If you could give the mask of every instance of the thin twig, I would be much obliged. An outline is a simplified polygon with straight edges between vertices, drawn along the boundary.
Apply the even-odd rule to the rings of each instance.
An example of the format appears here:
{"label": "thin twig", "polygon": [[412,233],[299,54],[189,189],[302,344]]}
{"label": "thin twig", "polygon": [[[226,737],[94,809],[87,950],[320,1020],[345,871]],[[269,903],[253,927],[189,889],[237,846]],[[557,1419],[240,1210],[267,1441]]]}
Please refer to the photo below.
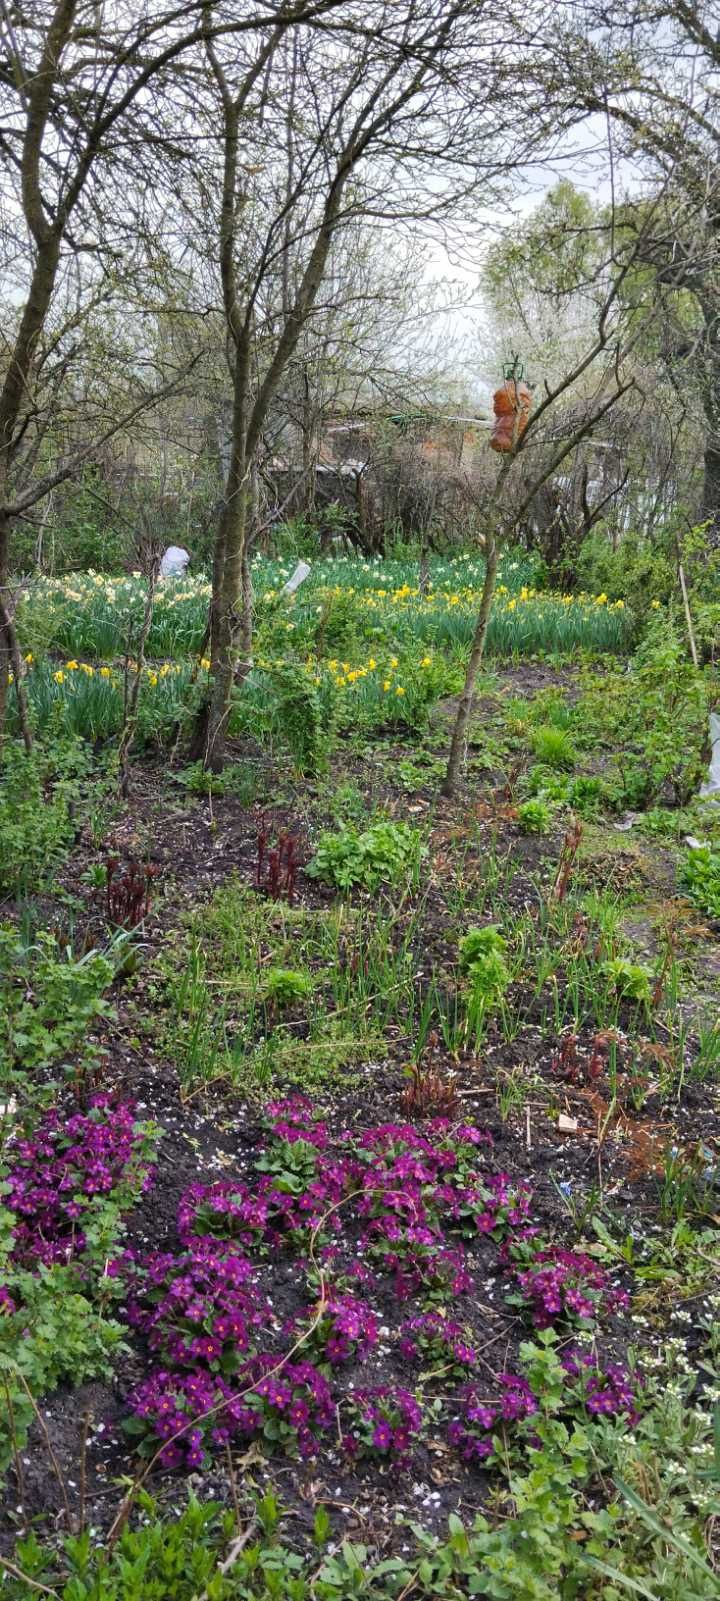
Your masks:
{"label": "thin twig", "polygon": [[59,1592],[32,1578],[4,1556],[0,1555],[0,1566],[15,1578],[19,1579],[30,1588],[42,1594],[54,1597],[55,1601],[59,1601]]}

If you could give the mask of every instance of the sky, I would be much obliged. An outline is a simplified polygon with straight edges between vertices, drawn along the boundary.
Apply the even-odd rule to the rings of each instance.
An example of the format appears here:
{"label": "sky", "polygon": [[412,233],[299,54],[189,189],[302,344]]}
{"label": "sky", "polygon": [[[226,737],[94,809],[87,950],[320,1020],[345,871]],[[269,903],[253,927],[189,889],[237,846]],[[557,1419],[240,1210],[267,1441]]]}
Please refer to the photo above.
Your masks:
{"label": "sky", "polygon": [[452,284],[457,305],[438,314],[438,345],[450,354],[451,365],[466,388],[469,401],[481,409],[490,408],[492,392],[502,375],[493,364],[493,339],[488,310],[483,297],[480,281],[483,251],[499,239],[514,219],[521,225],[562,177],[569,180],[601,209],[611,202],[614,182],[615,194],[638,192],[641,174],[630,162],[622,160],[608,147],[608,133],[603,117],[592,117],[581,127],[568,134],[551,162],[545,162],[520,170],[516,195],[504,211],[488,210],[486,238],[465,251],[454,243],[448,250],[436,236],[427,238],[426,281]]}

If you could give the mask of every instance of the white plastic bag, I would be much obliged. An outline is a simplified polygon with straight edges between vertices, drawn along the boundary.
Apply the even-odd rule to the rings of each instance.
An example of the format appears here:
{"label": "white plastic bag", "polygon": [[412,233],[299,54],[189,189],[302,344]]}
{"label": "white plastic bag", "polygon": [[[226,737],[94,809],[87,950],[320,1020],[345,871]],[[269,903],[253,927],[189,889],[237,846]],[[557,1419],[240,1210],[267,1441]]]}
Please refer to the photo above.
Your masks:
{"label": "white plastic bag", "polygon": [[294,594],[310,573],[311,569],[309,564],[302,560],[300,560],[290,578],[283,587],[283,593],[290,595]]}
{"label": "white plastic bag", "polygon": [[190,563],[190,554],[183,548],[172,545],[165,550],[160,567],[160,578],[183,577]]}
{"label": "white plastic bag", "polygon": [[699,793],[701,797],[710,797],[720,794],[720,715],[716,713],[710,713],[710,720],[711,758],[707,782],[701,786]]}

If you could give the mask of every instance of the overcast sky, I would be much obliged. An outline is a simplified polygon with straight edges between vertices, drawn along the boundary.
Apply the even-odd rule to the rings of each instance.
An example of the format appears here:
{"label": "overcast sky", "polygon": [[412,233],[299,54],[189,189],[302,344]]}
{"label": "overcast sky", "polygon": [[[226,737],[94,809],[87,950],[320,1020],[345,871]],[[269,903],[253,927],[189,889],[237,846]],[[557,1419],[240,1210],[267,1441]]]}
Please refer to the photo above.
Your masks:
{"label": "overcast sky", "polygon": [[641,174],[630,162],[620,160],[608,146],[608,130],[603,117],[593,117],[567,137],[552,160],[524,169],[519,175],[517,191],[512,201],[503,211],[488,211],[484,240],[455,244],[448,250],[435,238],[427,240],[426,275],[429,281],[447,280],[453,284],[461,304],[439,315],[439,342],[451,351],[452,366],[466,385],[472,403],[482,407],[490,403],[491,393],[501,375],[494,369],[489,350],[492,342],[488,314],[479,284],[483,250],[498,240],[514,220],[520,225],[562,177],[570,181],[600,208],[608,204],[612,196],[611,169],[614,174],[615,195],[637,191]]}

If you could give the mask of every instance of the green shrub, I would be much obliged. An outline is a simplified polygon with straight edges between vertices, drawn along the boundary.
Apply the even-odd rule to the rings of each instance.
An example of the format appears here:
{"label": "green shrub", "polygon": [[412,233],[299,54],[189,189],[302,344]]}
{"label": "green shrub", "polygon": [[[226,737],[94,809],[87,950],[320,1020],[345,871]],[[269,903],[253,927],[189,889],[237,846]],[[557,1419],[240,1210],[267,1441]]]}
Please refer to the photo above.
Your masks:
{"label": "green shrub", "polygon": [[[61,1551],[41,1545],[35,1532],[17,1543],[14,1555],[16,1567],[28,1582],[11,1578],[1,1588],[8,1601],[36,1601],[44,1587],[63,1601],[165,1601],[196,1601],[204,1594],[216,1601],[239,1601],[242,1596],[270,1597],[272,1592],[264,1586],[258,1544],[254,1541],[225,1580],[219,1567],[236,1529],[232,1514],[213,1503],[200,1504],[192,1495],[185,1510],[165,1516],[147,1493],[140,1492],[136,1503],[142,1519],[136,1528],[125,1528],[113,1549],[86,1533],[64,1539]],[[274,1550],[267,1553],[281,1589],[275,1591],[276,1596],[293,1593],[284,1589],[284,1579],[291,1581],[297,1566],[289,1549],[284,1563],[281,1551],[273,1562]]]}
{"label": "green shrub", "polygon": [[527,784],[532,796],[539,796],[551,802],[565,803],[569,800],[572,781],[569,775],[556,771],[552,767],[541,764],[535,764],[529,770],[527,776]]}
{"label": "green shrub", "polygon": [[623,600],[641,618],[646,615],[648,604],[654,599],[665,603],[677,589],[676,571],[668,540],[667,549],[659,548],[637,534],[625,534],[614,549],[605,531],[593,531],[583,542],[576,562],[575,577],[578,588],[592,595],[605,594],[609,601]]}
{"label": "green shrub", "polygon": [[653,974],[646,968],[623,957],[618,957],[602,963],[602,972],[608,980],[611,987],[619,998],[645,1004],[649,1003],[651,994],[650,987]]}
{"label": "green shrub", "polygon": [[469,930],[460,943],[459,952],[461,968],[467,973],[470,985],[468,1016],[470,1027],[476,1031],[481,1030],[489,1009],[501,1002],[510,981],[510,974],[505,958],[508,943],[494,924],[483,928]]}
{"label": "green shrub", "polygon": [[544,800],[538,797],[530,799],[518,807],[517,815],[519,824],[524,833],[545,833],[549,829],[552,815],[550,805]]}
{"label": "green shrub", "polygon": [[287,1006],[306,998],[313,992],[314,982],[311,973],[276,967],[265,970],[263,987],[263,999],[272,1006]]}
{"label": "green shrub", "polygon": [[593,738],[613,753],[613,771],[608,772],[607,784],[614,792],[616,804],[639,808],[656,801],[683,807],[695,795],[705,775],[709,751],[709,704],[706,683],[689,658],[685,642],[669,617],[658,617],[651,625],[632,662],[631,672],[607,672],[591,681],[576,712],[577,726],[593,731]]}
{"label": "green shrub", "polygon": [[570,769],[574,766],[576,758],[571,738],[565,729],[546,723],[533,731],[532,742],[534,752],[539,762],[555,769]]}
{"label": "green shrub", "polygon": [[52,934],[40,933],[29,950],[18,940],[17,930],[0,928],[0,1042],[3,1065],[11,1071],[26,1073],[60,1062],[82,1044],[85,1060],[94,1053],[86,1037],[96,1020],[114,1017],[114,1010],[105,995],[116,973],[112,959],[93,949],[77,958],[69,948],[62,948]]}
{"label": "green shrub", "polygon": [[707,846],[691,851],[684,864],[681,873],[681,881],[690,898],[699,909],[708,916],[720,919],[720,852],[714,851]]}
{"label": "green shrub", "polygon": [[247,763],[232,763],[216,774],[204,768],[202,762],[198,761],[174,774],[176,781],[193,794],[231,795],[237,799],[243,807],[251,807],[265,787],[262,775],[258,768]]}
{"label": "green shrub", "polygon": [[372,891],[384,884],[397,884],[400,880],[416,883],[423,849],[420,831],[402,822],[380,820],[361,833],[351,826],[335,832],[326,832],[321,835],[315,856],[305,871],[345,891],[357,885]]}
{"label": "green shrub", "polygon": [[287,749],[298,772],[315,773],[325,764],[333,727],[332,702],[321,696],[315,679],[299,666],[283,664],[252,671],[234,698],[230,721],[230,732],[246,732],[255,737],[263,737]]}
{"label": "green shrub", "polygon": [[579,775],[570,782],[568,794],[568,801],[573,810],[586,819],[594,817],[600,809],[603,800],[608,798],[606,786],[601,778],[588,775]]}
{"label": "green shrub", "polygon": [[461,968],[467,972],[488,954],[503,955],[507,948],[507,942],[496,925],[488,925],[482,928],[471,928],[460,942],[459,951]]}
{"label": "green shrub", "polygon": [[19,1309],[0,1316],[0,1380],[7,1384],[12,1410],[12,1427],[5,1400],[0,1407],[0,1470],[4,1470],[13,1457],[13,1433],[21,1449],[34,1416],[34,1407],[27,1390],[36,1401],[66,1379],[76,1385],[91,1378],[110,1377],[113,1361],[123,1348],[121,1325],[101,1313],[85,1291],[81,1275],[74,1266],[41,1267],[35,1272],[3,1269],[3,1282]]}
{"label": "green shrub", "polygon": [[688,657],[684,641],[667,619],[652,625],[633,662],[639,690],[636,712],[640,727],[643,763],[649,770],[652,796],[659,795],[665,786],[674,805],[684,806],[696,792],[705,775],[708,757],[708,698],[705,684]]}
{"label": "green shrub", "polygon": [[15,893],[44,879],[64,856],[75,831],[71,809],[72,791],[53,762],[38,750],[29,755],[18,745],[6,742],[0,763],[0,891]]}

